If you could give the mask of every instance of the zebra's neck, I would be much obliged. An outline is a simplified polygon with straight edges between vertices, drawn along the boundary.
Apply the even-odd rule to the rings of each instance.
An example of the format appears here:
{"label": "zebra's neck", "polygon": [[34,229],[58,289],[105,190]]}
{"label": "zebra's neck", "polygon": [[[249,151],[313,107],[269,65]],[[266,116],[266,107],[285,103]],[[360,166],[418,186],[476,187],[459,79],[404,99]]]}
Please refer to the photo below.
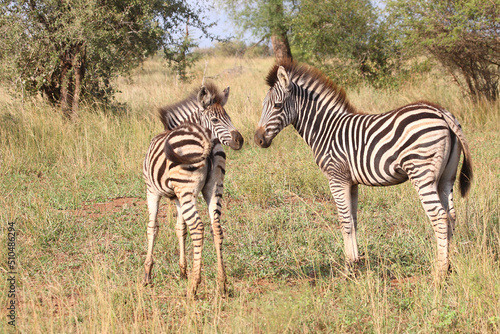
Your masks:
{"label": "zebra's neck", "polygon": [[344,119],[352,116],[350,104],[346,101],[344,94],[331,89],[325,89],[322,87],[304,88],[297,85],[294,93],[295,99],[295,109],[297,114],[292,123],[298,132],[315,153],[320,145],[324,144],[324,140],[328,137],[332,140],[332,135],[339,123]]}
{"label": "zebra's neck", "polygon": [[178,108],[168,110],[168,112],[164,112],[162,115],[164,118],[163,122],[167,130],[171,130],[184,123],[188,122],[197,124],[203,126],[200,119],[197,106],[194,104],[190,105],[185,105]]}

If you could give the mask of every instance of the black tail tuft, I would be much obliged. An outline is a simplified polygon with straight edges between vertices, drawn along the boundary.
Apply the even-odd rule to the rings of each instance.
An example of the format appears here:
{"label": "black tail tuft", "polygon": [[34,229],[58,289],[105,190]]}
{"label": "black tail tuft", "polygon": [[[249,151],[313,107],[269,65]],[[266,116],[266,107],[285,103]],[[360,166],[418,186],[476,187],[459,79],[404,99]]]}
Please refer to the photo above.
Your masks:
{"label": "black tail tuft", "polygon": [[472,162],[469,154],[464,154],[464,158],[460,174],[459,181],[460,192],[462,197],[466,197],[468,194],[470,190],[473,178]]}

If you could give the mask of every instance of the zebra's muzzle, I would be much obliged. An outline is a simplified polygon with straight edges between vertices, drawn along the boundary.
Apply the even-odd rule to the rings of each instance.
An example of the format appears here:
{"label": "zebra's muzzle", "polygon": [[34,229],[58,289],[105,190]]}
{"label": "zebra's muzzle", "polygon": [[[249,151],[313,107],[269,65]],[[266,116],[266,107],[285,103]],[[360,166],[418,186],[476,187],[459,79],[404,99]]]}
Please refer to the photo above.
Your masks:
{"label": "zebra's muzzle", "polygon": [[271,145],[272,141],[272,138],[266,138],[265,131],[266,130],[262,127],[258,127],[255,133],[254,139],[256,144],[260,147],[263,148],[267,148]]}
{"label": "zebra's muzzle", "polygon": [[237,131],[233,131],[231,132],[232,140],[229,144],[230,147],[234,150],[239,150],[243,146],[244,140],[241,134]]}

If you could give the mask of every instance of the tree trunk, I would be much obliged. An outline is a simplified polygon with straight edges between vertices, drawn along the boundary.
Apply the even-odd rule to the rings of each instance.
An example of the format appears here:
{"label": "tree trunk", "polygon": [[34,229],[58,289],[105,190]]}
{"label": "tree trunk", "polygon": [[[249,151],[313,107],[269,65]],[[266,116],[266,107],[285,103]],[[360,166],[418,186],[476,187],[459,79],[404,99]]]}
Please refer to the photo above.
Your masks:
{"label": "tree trunk", "polygon": [[85,73],[85,65],[86,51],[82,42],[76,44],[72,44],[67,51],[65,51],[61,58],[61,71],[59,79],[60,95],[60,108],[66,118],[72,118],[78,115],[79,103],[81,92],[82,83]]}
{"label": "tree trunk", "polygon": [[283,32],[275,34],[271,35],[271,40],[273,49],[277,62],[280,63],[284,60],[289,59],[289,60],[293,60],[292,54],[290,48],[290,47],[286,33],[287,32]]}
{"label": "tree trunk", "polygon": [[86,51],[85,46],[82,46],[82,43],[78,44],[76,49],[76,53],[73,66],[74,70],[74,88],[72,108],[72,117],[77,116],[79,109],[79,104],[81,89],[82,82],[84,78],[86,69],[85,66]]}
{"label": "tree trunk", "polygon": [[285,18],[283,8],[283,1],[277,1],[272,9],[273,13],[274,12],[272,16],[278,21],[273,24],[272,31],[271,40],[273,49],[277,62],[280,63],[286,60],[293,60],[287,35],[287,30],[288,25],[285,24]]}
{"label": "tree trunk", "polygon": [[61,60],[61,73],[59,78],[60,90],[60,106],[61,110],[66,117],[70,117],[71,101],[71,85],[72,81],[70,73],[72,66],[71,52],[66,51],[63,56]]}

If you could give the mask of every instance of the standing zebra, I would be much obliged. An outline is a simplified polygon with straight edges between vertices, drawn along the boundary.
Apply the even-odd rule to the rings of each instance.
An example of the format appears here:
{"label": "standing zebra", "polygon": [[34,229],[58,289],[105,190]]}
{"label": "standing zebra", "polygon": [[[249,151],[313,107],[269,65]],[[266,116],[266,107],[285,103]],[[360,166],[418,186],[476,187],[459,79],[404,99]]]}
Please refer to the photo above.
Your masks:
{"label": "standing zebra", "polygon": [[254,137],[258,146],[265,148],[270,146],[274,137],[287,125],[292,124],[312,150],[317,164],[328,179],[330,189],[336,204],[341,224],[347,263],[352,263],[359,260],[356,236],[357,218],[358,184],[373,186],[387,186],[401,183],[409,179],[417,191],[434,230],[437,242],[437,273],[439,277],[444,276],[449,269],[448,246],[453,235],[456,218],[452,194],[461,152],[465,155],[460,175],[460,187],[462,198],[468,194],[473,176],[471,155],[460,125],[453,115],[439,106],[426,102],[413,103],[382,114],[369,115],[356,112],[346,98],[345,92],[334,85],[329,79],[316,69],[288,61],[273,66],[266,79],[270,88],[263,102],[263,111]]}
{"label": "standing zebra", "polygon": [[201,190],[208,207],[218,262],[218,292],[224,294],[226,290],[226,278],[222,255],[223,232],[220,224],[221,204],[225,171],[225,154],[221,143],[238,151],[243,145],[243,138],[235,128],[223,107],[227,101],[229,94],[229,87],[225,89],[223,94],[219,93],[215,85],[207,84],[186,99],[176,104],[159,109],[160,118],[166,130],[152,139],[144,161],[143,172],[147,187],[147,200],[149,212],[149,222],[147,227],[148,249],[145,265],[145,284],[150,283],[153,263],[153,249],[159,226],[157,220],[159,200],[163,196],[175,201],[177,212],[176,232],[180,247],[180,264],[181,277],[187,278],[186,268],[185,242],[188,226],[193,243],[194,256],[190,287],[187,296],[194,296],[201,279],[201,255],[203,246],[204,228],[196,207],[196,199]]}

